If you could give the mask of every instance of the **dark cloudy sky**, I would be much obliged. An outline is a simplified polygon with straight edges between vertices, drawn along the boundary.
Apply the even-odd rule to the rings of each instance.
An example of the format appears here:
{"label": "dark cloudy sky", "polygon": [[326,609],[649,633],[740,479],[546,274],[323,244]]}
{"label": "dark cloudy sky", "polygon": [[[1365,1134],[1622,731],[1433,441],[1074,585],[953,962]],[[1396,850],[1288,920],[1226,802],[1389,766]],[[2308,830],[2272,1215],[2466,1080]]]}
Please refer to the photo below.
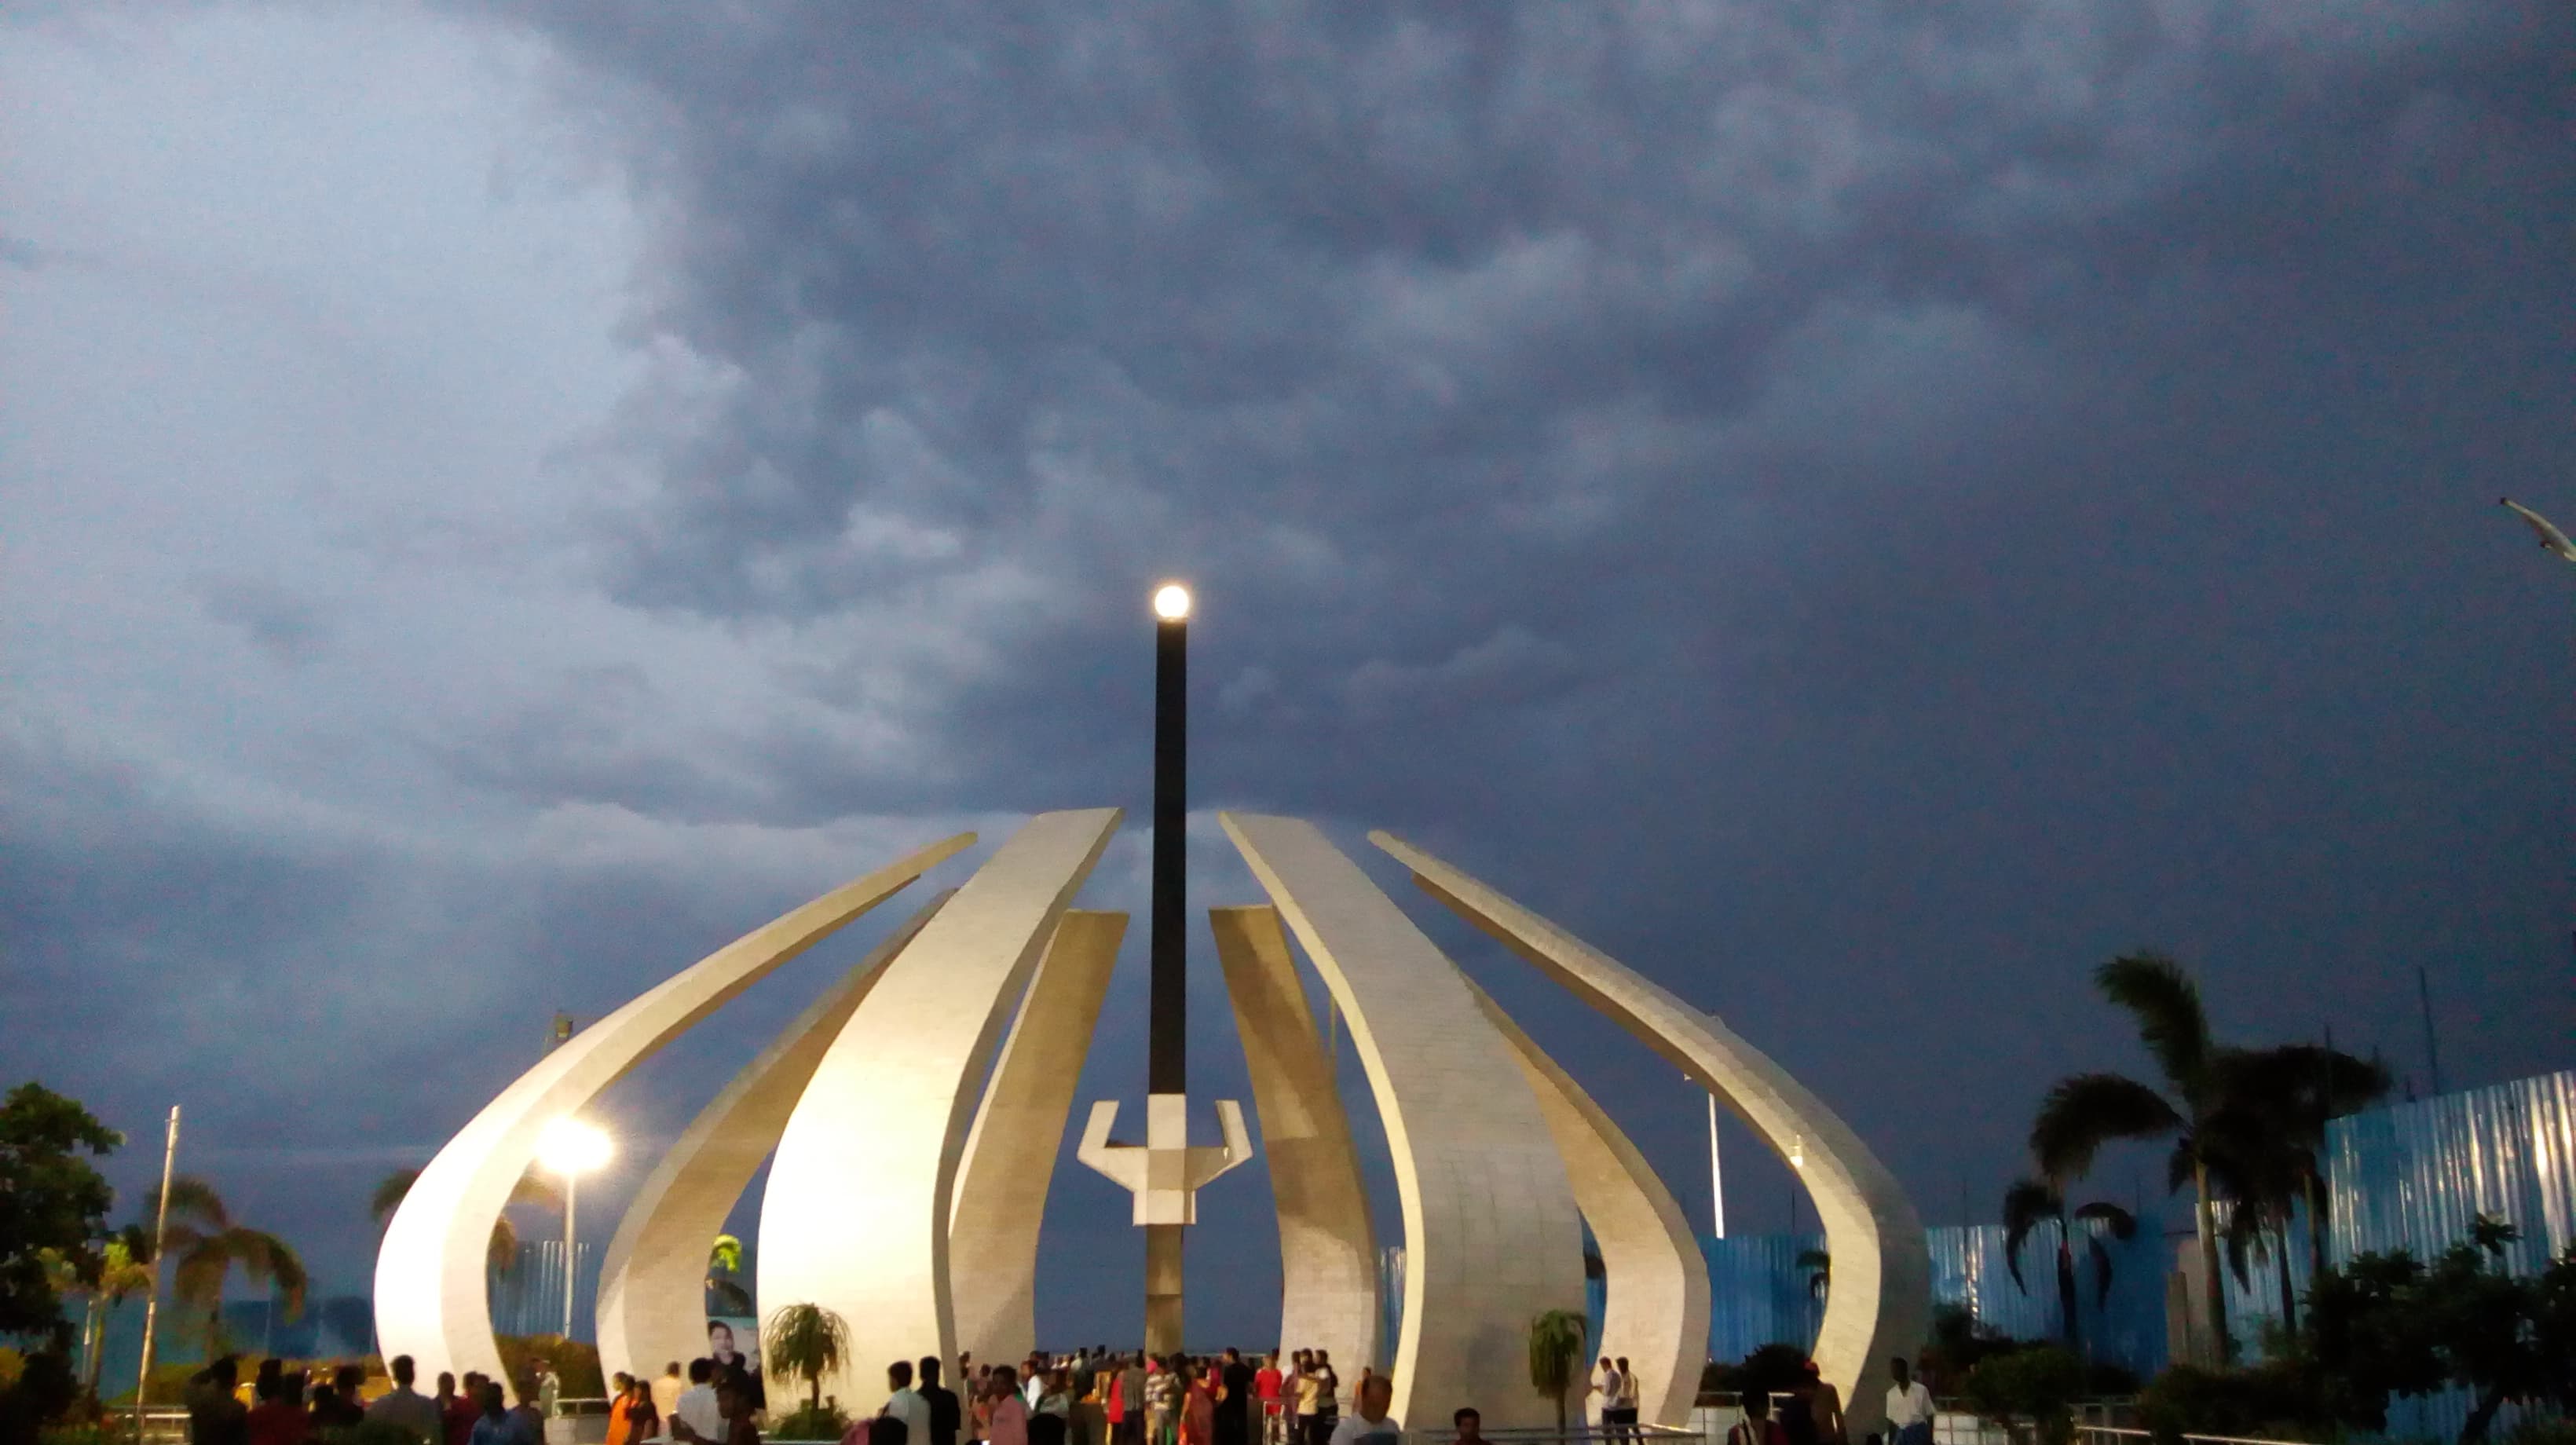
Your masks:
{"label": "dark cloudy sky", "polygon": [[[1028,6],[37,4],[0,21],[0,657],[0,1031],[8,1079],[40,1076],[144,1139],[173,1100],[189,1109],[186,1160],[348,1290],[366,1278],[371,1180],[427,1153],[531,1057],[557,1006],[587,1018],[813,892],[965,822],[997,841],[1028,809],[1145,801],[1149,582],[1195,578],[1198,801],[1399,831],[1485,876],[1731,1022],[1842,1109],[1940,1223],[1990,1215],[2039,1092],[2070,1069],[2146,1065],[2085,978],[2113,950],[2160,945],[2195,965],[2226,1035],[2336,1037],[2424,1076],[2415,970],[2428,969],[2448,1082],[2492,1081],[2571,1063],[2576,579],[2494,505],[2510,492],[2576,523],[2576,11],[2548,0]],[[1677,1078],[1423,905],[1417,912],[1628,1124],[1697,1217],[1709,1203],[1700,1107]],[[760,988],[603,1102],[634,1162],[872,935],[865,929]],[[1120,1199],[1069,1164],[1059,1173],[1041,1310],[1059,1338],[1132,1331],[1137,1247]],[[1193,1303],[1206,1331],[1258,1340],[1276,1261],[1257,1175],[1210,1191]],[[1139,1095],[1140,928],[1083,1095]],[[1735,1227],[1785,1225],[1787,1177],[1730,1134]],[[1212,971],[1199,990],[1201,1093],[1243,1092]],[[1194,902],[1257,896],[1203,812]],[[1129,831],[1085,901],[1140,907],[1141,832]],[[2096,1187],[2126,1199],[2142,1171],[2118,1159]]]}

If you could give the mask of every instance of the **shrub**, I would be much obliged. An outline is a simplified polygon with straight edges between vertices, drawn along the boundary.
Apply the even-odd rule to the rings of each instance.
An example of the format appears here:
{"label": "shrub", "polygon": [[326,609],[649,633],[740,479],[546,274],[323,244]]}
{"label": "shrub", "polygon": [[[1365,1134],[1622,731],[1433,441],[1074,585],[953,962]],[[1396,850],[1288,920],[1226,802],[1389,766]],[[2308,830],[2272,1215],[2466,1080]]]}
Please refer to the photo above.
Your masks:
{"label": "shrub", "polygon": [[828,1399],[819,1406],[801,1406],[791,1413],[772,1422],[764,1432],[765,1439],[775,1441],[839,1441],[851,1426],[850,1417],[838,1408],[836,1402]]}
{"label": "shrub", "polygon": [[2141,1392],[2138,1402],[2140,1421],[2159,1445],[2180,1445],[2182,1434],[2210,1434],[2294,1441],[2324,1438],[2334,1433],[2323,1419],[2313,1389],[2297,1366],[2284,1364],[2225,1371],[2179,1364],[2164,1371]]}
{"label": "shrub", "polygon": [[2042,1445],[2065,1445],[2073,1436],[2072,1407],[2084,1388],[2084,1366],[2071,1353],[2052,1345],[2040,1345],[1988,1357],[1969,1370],[1960,1391],[1971,1411],[2018,1437],[2026,1427]]}

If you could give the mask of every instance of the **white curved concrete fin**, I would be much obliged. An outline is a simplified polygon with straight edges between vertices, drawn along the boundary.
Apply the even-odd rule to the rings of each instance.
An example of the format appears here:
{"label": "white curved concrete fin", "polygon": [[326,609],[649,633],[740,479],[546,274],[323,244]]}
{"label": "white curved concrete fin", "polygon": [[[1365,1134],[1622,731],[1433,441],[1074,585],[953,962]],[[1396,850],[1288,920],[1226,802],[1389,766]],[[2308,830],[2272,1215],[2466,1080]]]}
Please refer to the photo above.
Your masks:
{"label": "white curved concrete fin", "polygon": [[766,1310],[810,1302],[841,1314],[850,1332],[844,1365],[823,1379],[821,1390],[846,1402],[879,1398],[885,1361],[935,1354],[952,1359],[958,1348],[950,1275],[949,1226],[965,1141],[995,1048],[1071,900],[1095,865],[1122,815],[1117,808],[1040,813],[1002,844],[893,962],[829,1047],[779,1141],[763,1193],[756,1291]]}
{"label": "white curved concrete fin", "polygon": [[608,1368],[651,1379],[670,1361],[689,1362],[708,1351],[703,1312],[707,1249],[756,1171],[769,1156],[826,1048],[886,967],[950,897],[954,890],[942,891],[904,921],[774,1038],[692,1121],[637,1191],[603,1257],[597,1307],[599,1356]]}
{"label": "white curved concrete fin", "polygon": [[949,1254],[958,1348],[986,1361],[1019,1360],[1036,1347],[1034,1297],[1041,1221],[1070,1107],[1129,918],[1124,913],[1066,910],[1015,1015],[970,1130],[950,1209]]}
{"label": "white curved concrete fin", "polygon": [[1795,1079],[1716,1020],[1457,868],[1381,831],[1370,840],[1411,869],[1419,886],[1557,980],[1694,1077],[1703,1080],[1785,1159],[1800,1151],[1806,1161],[1798,1169],[1823,1221],[1834,1266],[1825,1319],[1813,1354],[1822,1373],[1840,1392],[1855,1435],[1883,1420],[1888,1358],[1915,1352],[1930,1324],[1928,1253],[1920,1220],[1892,1175],[1848,1127]]}
{"label": "white curved concrete fin", "polygon": [[1550,1309],[1582,1310],[1581,1229],[1570,1184],[1537,1102],[1507,1046],[1479,1010],[1455,967],[1353,863],[1303,820],[1220,813],[1221,823],[1346,1014],[1387,1134],[1406,1227],[1405,1290],[1392,1376],[1397,1419],[1444,1419],[1459,1402],[1475,1401],[1490,1428],[1521,1428],[1553,1423],[1555,1406],[1532,1387],[1526,1365],[1529,1321]]}
{"label": "white curved concrete fin", "polygon": [[1511,1044],[1544,1112],[1571,1179],[1577,1202],[1599,1246],[1605,1272],[1606,1304],[1598,1354],[1629,1360],[1636,1376],[1641,1419],[1647,1424],[1686,1425],[1697,1393],[1709,1338],[1710,1292],[1706,1262],[1685,1214],[1638,1149],[1590,1095],[1470,979],[1467,985],[1499,1032]]}
{"label": "white curved concrete fin", "polygon": [[506,1378],[492,1332],[487,1287],[487,1250],[491,1229],[512,1190],[534,1161],[539,1134],[552,1120],[577,1113],[618,1077],[746,987],[976,840],[965,832],[916,851],[885,868],[847,883],[736,940],[652,988],[558,1047],[485,1106],[422,1170],[385,1231],[376,1268],[374,1294],[378,1340],[385,1356],[412,1355],[424,1379],[444,1370]]}
{"label": "white curved concrete fin", "polygon": [[1250,1077],[1272,1184],[1280,1239],[1283,1289],[1279,1342],[1284,1349],[1323,1348],[1339,1361],[1367,1363],[1380,1359],[1379,1265],[1372,1216],[1348,1118],[1276,908],[1257,906],[1210,909],[1210,919]]}

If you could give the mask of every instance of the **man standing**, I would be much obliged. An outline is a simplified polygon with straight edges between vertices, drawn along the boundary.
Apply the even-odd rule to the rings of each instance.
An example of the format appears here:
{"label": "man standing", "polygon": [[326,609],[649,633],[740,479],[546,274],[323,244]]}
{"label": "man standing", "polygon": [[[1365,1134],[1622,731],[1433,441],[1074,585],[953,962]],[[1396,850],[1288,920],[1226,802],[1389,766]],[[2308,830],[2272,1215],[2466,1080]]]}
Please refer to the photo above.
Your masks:
{"label": "man standing", "polygon": [[185,1398],[187,1408],[190,1445],[247,1445],[247,1408],[237,1399],[238,1363],[235,1356],[225,1354],[190,1379]]}
{"label": "man standing", "polygon": [[1327,1445],[1401,1445],[1402,1425],[1388,1415],[1392,1393],[1392,1379],[1372,1375],[1364,1380],[1359,1388],[1355,1415],[1338,1421]]}
{"label": "man standing", "polygon": [[989,1398],[991,1402],[988,1429],[989,1445],[1028,1445],[1028,1410],[1019,1390],[1015,1372],[1009,1365],[995,1366],[988,1380]]}
{"label": "man standing", "polygon": [[713,1385],[714,1365],[711,1359],[701,1358],[692,1361],[688,1367],[689,1388],[681,1392],[668,1419],[689,1425],[700,1437],[711,1440],[722,1439],[726,1427]]}
{"label": "man standing", "polygon": [[687,1387],[680,1362],[670,1360],[663,1375],[651,1383],[651,1396],[657,1414],[665,1423],[676,1420],[680,1398]]}
{"label": "man standing", "polygon": [[1454,1445],[1486,1445],[1481,1433],[1481,1416],[1479,1411],[1472,1407],[1462,1407],[1453,1412]]}
{"label": "man standing", "polygon": [[1254,1392],[1260,1413],[1261,1425],[1260,1445],[1279,1445],[1281,1432],[1281,1410],[1285,1378],[1280,1368],[1280,1354],[1275,1348],[1264,1360],[1254,1379]]}
{"label": "man standing", "polygon": [[444,1436],[440,1405],[415,1390],[416,1365],[411,1355],[397,1355],[387,1365],[394,1385],[386,1394],[365,1407],[364,1416],[368,1421],[390,1423],[413,1434],[426,1445],[439,1445]]}
{"label": "man standing", "polygon": [[1213,1432],[1215,1445],[1252,1445],[1249,1435],[1251,1421],[1250,1406],[1255,1372],[1243,1360],[1237,1348],[1229,1347],[1224,1350],[1219,1379],[1223,1392],[1216,1406]]}
{"label": "man standing", "polygon": [[1892,1383],[1886,1393],[1885,1408],[1895,1445],[1932,1445],[1935,1407],[1931,1394],[1924,1384],[1911,1378],[1908,1360],[1900,1357],[1891,1360]]}
{"label": "man standing", "polygon": [[1139,1352],[1126,1358],[1119,1373],[1117,1387],[1124,1414],[1115,1434],[1116,1445],[1145,1445],[1147,1378],[1144,1353]]}
{"label": "man standing", "polygon": [[920,1394],[928,1406],[930,1423],[928,1445],[957,1445],[962,1416],[958,1395],[941,1386],[941,1361],[936,1355],[919,1360]]}

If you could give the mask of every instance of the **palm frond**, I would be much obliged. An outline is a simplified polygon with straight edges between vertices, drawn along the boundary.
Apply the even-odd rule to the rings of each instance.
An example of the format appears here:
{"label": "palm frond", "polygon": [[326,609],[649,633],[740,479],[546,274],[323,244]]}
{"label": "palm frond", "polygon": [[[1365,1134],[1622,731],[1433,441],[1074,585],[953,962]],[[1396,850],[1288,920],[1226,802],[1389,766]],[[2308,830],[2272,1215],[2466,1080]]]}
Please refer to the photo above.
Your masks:
{"label": "palm frond", "polygon": [[284,1305],[286,1318],[291,1321],[301,1316],[309,1284],[309,1276],[297,1252],[277,1235],[248,1228],[234,1228],[224,1236],[231,1256],[251,1282],[271,1286]]}
{"label": "palm frond", "polygon": [[560,1213],[565,1205],[559,1186],[532,1171],[522,1176],[514,1186],[508,1201],[510,1205],[525,1205]]}
{"label": "palm frond", "polygon": [[2009,1187],[2003,1201],[2003,1218],[2007,1233],[2005,1242],[2008,1270],[2018,1289],[2027,1294],[2027,1285],[2021,1268],[2020,1249],[2030,1233],[2042,1223],[2054,1220],[2064,1227],[2063,1197],[2043,1179],[2021,1179]]}
{"label": "palm frond", "polygon": [[2073,1211],[2074,1217],[2082,1220],[2103,1222],[2115,1238],[2125,1241],[2134,1237],[2138,1226],[2136,1218],[2129,1210],[2108,1202],[2094,1201],[2083,1205]]}
{"label": "palm frond", "polygon": [[2097,1308],[2106,1305],[2113,1272],[2113,1258],[2099,1237],[2088,1240],[2090,1258],[2095,1278],[2097,1297]]}
{"label": "palm frond", "polygon": [[[170,1179],[167,1218],[174,1225],[186,1222],[202,1225],[214,1233],[229,1228],[231,1223],[223,1201],[211,1185],[196,1176],[181,1174]],[[161,1191],[156,1187],[144,1192],[140,1217],[148,1222],[162,1216]]]}
{"label": "palm frond", "polygon": [[2258,1211],[2238,1203],[2232,1203],[2227,1210],[2222,1233],[2226,1261],[2240,1287],[2250,1288],[2249,1262],[2269,1258],[2269,1238],[2262,1224]]}
{"label": "palm frond", "polygon": [[2146,1085],[2118,1074],[2094,1073],[2066,1077],[2050,1089],[2033,1124],[2029,1145],[2034,1162],[2045,1176],[2060,1181],[2082,1177],[2101,1145],[2114,1140],[2163,1136],[2185,1127],[2183,1118],[2161,1094]]}
{"label": "palm frond", "polygon": [[416,1168],[395,1170],[377,1183],[370,1197],[370,1216],[380,1228],[386,1225],[397,1210],[422,1171]]}
{"label": "palm frond", "polygon": [[2096,970],[2096,984],[2109,1001],[2133,1014],[2142,1042],[2157,1061],[2174,1093],[2196,1103],[2202,1096],[2212,1043],[2206,1015],[2196,984],[2175,960],[2160,954],[2145,952],[2114,958]]}
{"label": "palm frond", "polygon": [[518,1249],[518,1241],[514,1227],[506,1217],[496,1217],[487,1246],[487,1268],[494,1272],[506,1271],[515,1263]]}

